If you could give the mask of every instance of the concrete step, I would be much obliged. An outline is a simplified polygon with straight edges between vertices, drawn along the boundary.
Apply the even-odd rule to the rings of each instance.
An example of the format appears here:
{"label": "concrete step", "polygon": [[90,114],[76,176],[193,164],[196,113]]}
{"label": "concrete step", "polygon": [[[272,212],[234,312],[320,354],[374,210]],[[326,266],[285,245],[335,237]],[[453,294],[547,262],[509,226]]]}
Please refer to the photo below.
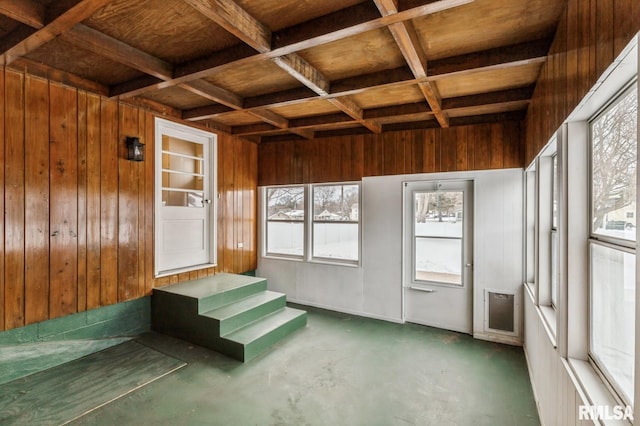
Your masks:
{"label": "concrete step", "polygon": [[215,320],[218,324],[219,335],[224,337],[227,334],[260,318],[276,311],[286,306],[286,297],[284,294],[266,290],[262,292],[253,294],[238,301],[213,310],[200,315]]}
{"label": "concrete step", "polygon": [[245,362],[253,358],[275,343],[294,331],[305,326],[307,321],[307,315],[306,311],[286,307],[273,313],[224,336],[224,339],[237,345],[242,348],[242,353],[234,354],[239,356]]}

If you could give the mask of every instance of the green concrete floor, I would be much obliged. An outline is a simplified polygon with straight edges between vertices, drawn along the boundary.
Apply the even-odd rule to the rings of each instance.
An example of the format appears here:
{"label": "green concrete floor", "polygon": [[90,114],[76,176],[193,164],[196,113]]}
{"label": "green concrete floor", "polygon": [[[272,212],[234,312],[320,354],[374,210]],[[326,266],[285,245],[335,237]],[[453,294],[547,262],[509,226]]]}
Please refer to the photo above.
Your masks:
{"label": "green concrete floor", "polygon": [[304,307],[309,313],[307,327],[296,332],[260,356],[245,364],[208,350],[176,339],[153,333],[142,335],[137,341],[189,364],[185,367],[86,415],[73,423],[77,425],[435,425],[540,425],[522,349],[475,340],[469,336],[411,324],[396,324]]}

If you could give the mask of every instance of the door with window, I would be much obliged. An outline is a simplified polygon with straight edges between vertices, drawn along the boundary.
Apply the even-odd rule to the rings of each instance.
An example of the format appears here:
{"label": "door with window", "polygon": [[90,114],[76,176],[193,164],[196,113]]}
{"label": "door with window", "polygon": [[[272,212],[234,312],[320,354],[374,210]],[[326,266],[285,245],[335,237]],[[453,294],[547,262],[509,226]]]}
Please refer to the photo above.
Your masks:
{"label": "door with window", "polygon": [[467,333],[472,332],[473,245],[472,241],[473,209],[473,181],[421,181],[405,183],[404,194],[404,232],[405,236],[404,265],[404,317],[406,321]]}
{"label": "door with window", "polygon": [[209,266],[215,263],[215,172],[215,135],[200,130],[157,118],[156,127],[156,238],[156,247],[155,270],[157,275]]}

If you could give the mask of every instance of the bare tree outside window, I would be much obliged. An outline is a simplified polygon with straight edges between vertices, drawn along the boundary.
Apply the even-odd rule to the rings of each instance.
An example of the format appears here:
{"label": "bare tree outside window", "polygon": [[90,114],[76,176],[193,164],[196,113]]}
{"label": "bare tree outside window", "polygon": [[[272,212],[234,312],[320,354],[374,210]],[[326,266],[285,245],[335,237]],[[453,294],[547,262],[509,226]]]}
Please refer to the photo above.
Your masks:
{"label": "bare tree outside window", "polygon": [[267,202],[268,210],[267,214],[269,220],[304,220],[304,189],[301,187],[284,187],[280,188],[269,188],[267,191]]}
{"label": "bare tree outside window", "polygon": [[592,153],[592,231],[595,233],[634,241],[636,221],[635,213],[636,205],[637,136],[637,91],[635,86],[623,94],[619,101],[603,112],[591,125]]}

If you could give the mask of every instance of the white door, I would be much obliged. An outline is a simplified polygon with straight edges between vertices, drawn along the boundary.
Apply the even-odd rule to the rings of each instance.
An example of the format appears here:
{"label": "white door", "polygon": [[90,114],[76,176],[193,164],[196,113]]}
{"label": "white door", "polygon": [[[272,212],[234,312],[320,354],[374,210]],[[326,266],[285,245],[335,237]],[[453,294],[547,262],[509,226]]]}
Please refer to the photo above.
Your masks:
{"label": "white door", "polygon": [[155,232],[156,246],[156,254],[155,263],[156,275],[205,267],[215,263],[215,185],[214,174],[216,138],[213,134],[161,119],[156,120],[156,228]]}
{"label": "white door", "polygon": [[473,252],[472,248],[473,186],[473,181],[421,181],[419,182],[406,182],[404,190],[404,294],[404,317],[406,321],[467,333],[472,333],[472,308]]}

